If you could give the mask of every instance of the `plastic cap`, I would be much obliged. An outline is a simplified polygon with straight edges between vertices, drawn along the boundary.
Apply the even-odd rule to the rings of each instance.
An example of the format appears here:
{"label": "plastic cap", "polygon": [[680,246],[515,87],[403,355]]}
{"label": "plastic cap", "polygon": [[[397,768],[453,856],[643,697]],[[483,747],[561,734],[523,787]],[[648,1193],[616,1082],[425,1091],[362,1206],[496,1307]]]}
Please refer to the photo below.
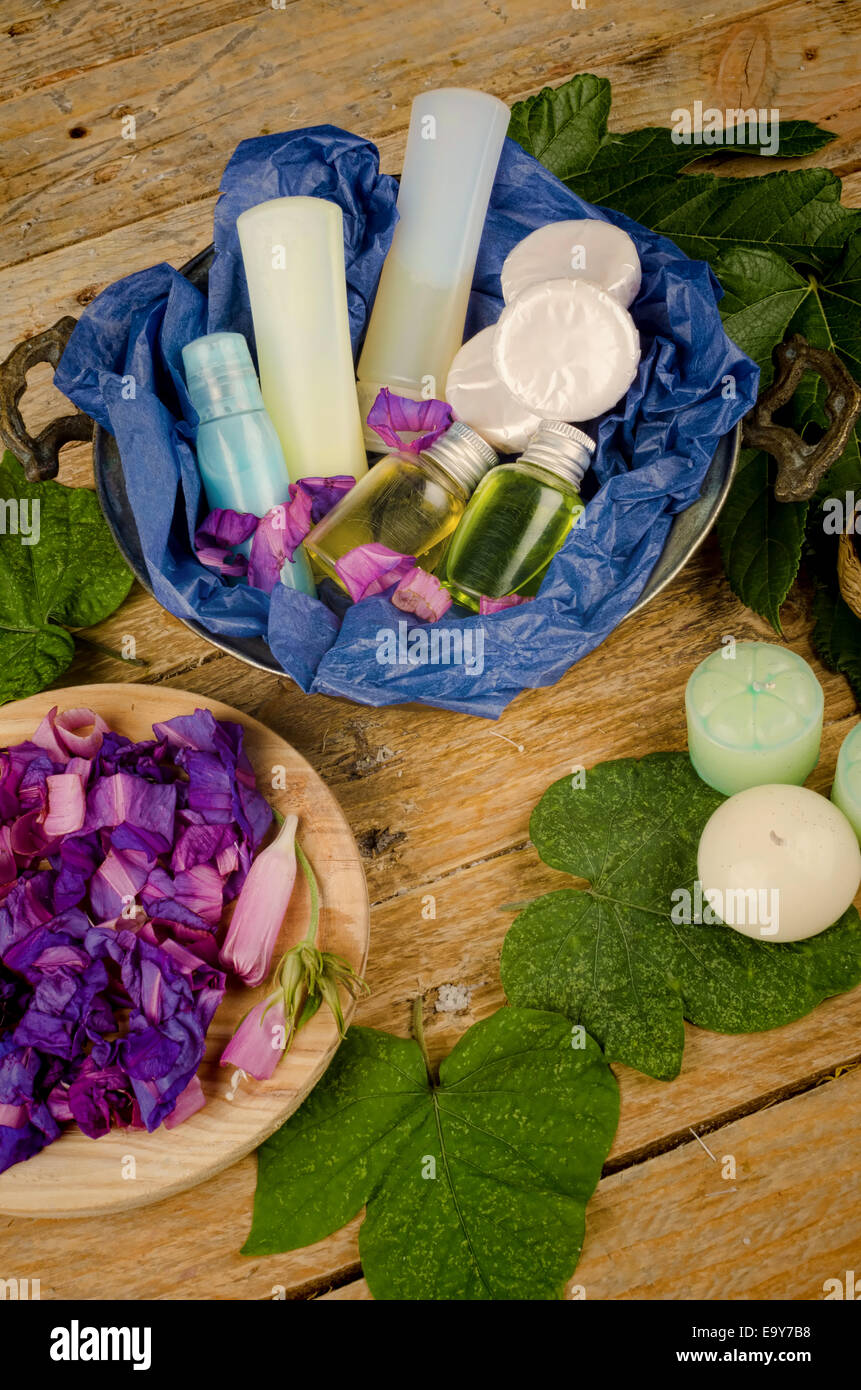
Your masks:
{"label": "plastic cap", "polygon": [[223,332],[202,336],[183,347],[182,352],[188,392],[201,423],[226,416],[264,408],[260,387],[246,340],[242,334]]}

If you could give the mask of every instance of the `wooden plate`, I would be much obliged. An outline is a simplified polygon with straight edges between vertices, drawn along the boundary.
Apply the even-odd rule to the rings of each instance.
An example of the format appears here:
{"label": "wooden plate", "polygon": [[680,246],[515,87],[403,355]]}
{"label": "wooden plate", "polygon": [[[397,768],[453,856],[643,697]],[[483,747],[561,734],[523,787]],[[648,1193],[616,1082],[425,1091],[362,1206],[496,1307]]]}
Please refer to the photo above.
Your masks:
{"label": "wooden plate", "polygon": [[[72,1127],[38,1155],[0,1174],[0,1212],[12,1215],[55,1217],[108,1214],[155,1202],[204,1181],[251,1152],[283,1123],[315,1085],[336,1051],[339,1037],[330,1012],[323,1008],[300,1033],[270,1081],[259,1082],[218,1064],[218,1057],[241,1017],[266,990],[230,987],[208,1030],[206,1057],[198,1072],[207,1098],[207,1106],[174,1130],[140,1131],[116,1130],[96,1141]],[[369,938],[369,906],[364,873],[352,833],[333,795],[305,760],[291,746],[259,722],[229,706],[174,688],[139,684],[100,684],[42,693],[0,709],[0,747],[27,739],[50,707],[92,707],[114,729],[136,740],[151,736],[152,723],[206,707],[218,718],[236,721],[246,728],[245,744],[262,791],[280,811],[298,813],[300,840],[317,874],[321,889],[320,946],[345,956],[357,971],[364,972]],[[299,939],[307,926],[308,892],[300,873],[278,949]],[[273,774],[284,789],[272,789]],[[356,1006],[347,1000],[346,1018]]]}

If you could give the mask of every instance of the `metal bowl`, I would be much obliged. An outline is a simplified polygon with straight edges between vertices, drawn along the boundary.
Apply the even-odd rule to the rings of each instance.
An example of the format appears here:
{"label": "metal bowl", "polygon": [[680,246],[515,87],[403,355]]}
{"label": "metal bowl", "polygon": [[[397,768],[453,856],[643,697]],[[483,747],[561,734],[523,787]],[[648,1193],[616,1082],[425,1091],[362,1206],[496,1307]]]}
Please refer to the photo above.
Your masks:
{"label": "metal bowl", "polygon": [[[627,616],[636,614],[674,579],[708,535],[726,499],[736,469],[741,439],[741,425],[720,440],[706,475],[699,499],[673,520],[664,549],[638,601]],[[141,585],[152,594],[136,523],[127,495],[116,439],[97,424],[93,436],[93,455],[96,486],[101,506],[118,546]],[[262,638],[222,637],[211,633],[195,620],[180,619],[194,632],[212,645],[257,668],[279,674],[284,673]],[[211,245],[181,268],[181,273],[204,292],[215,249]]]}

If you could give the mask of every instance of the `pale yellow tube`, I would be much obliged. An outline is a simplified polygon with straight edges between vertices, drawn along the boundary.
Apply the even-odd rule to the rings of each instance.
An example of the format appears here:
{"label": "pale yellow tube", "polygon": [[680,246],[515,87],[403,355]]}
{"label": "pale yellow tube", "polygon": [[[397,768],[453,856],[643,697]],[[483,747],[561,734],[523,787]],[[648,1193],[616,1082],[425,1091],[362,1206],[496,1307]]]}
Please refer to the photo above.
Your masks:
{"label": "pale yellow tube", "polygon": [[272,199],[240,214],[237,224],[252,311],[263,402],[280,438],[291,481],[310,476],[350,475],[357,478],[367,471],[349,331],[341,207],[321,198],[296,196]]}

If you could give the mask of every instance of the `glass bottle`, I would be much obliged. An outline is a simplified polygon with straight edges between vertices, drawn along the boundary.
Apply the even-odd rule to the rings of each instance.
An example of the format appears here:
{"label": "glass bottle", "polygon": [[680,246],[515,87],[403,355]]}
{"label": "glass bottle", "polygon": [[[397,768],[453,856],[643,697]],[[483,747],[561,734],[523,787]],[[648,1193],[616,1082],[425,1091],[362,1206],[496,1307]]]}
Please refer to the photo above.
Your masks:
{"label": "glass bottle", "polygon": [[596,446],[590,437],[570,424],[544,420],[523,453],[516,461],[499,465],[479,484],[452,538],[438,574],[454,599],[477,612],[481,596],[496,599],[513,594],[535,591],[546,567],[585,508],[577,490]]}
{"label": "glass bottle", "polygon": [[498,462],[496,452],[474,431],[463,422],[455,422],[434,443],[419,453],[393,452],[380,459],[311,531],[304,544],[315,568],[344,588],[335,564],[353,548],[376,542],[395,552],[415,557],[424,568],[431,570],[441,557],[444,546],[460,520],[471,494],[487,472]]}

